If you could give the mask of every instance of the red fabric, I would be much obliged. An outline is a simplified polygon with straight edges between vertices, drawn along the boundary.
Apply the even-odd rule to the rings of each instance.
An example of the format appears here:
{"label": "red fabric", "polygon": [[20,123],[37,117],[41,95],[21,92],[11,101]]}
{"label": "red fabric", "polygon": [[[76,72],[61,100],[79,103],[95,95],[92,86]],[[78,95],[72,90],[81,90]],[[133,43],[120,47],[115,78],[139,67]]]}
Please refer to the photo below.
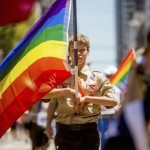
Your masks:
{"label": "red fabric", "polygon": [[[68,78],[71,74],[69,70],[66,70],[65,64],[62,59],[52,58],[43,58],[38,61],[37,61],[30,66],[20,75],[19,75],[17,79],[13,81],[13,82],[5,91],[1,96],[2,96],[1,100],[0,101],[0,139],[2,136],[15,121],[27,110],[35,103],[38,101],[47,93],[62,82],[65,78]],[[27,82],[24,81],[28,81],[27,80],[32,82],[34,84],[31,86],[26,86]],[[49,64],[54,64],[46,68],[44,68],[45,64],[46,61]],[[36,74],[31,74],[31,71],[32,73],[34,69],[35,73]]]}
{"label": "red fabric", "polygon": [[0,26],[3,26],[8,24],[17,23],[24,20],[28,19],[29,16],[32,9],[33,5],[35,1],[36,0],[0,0]]}

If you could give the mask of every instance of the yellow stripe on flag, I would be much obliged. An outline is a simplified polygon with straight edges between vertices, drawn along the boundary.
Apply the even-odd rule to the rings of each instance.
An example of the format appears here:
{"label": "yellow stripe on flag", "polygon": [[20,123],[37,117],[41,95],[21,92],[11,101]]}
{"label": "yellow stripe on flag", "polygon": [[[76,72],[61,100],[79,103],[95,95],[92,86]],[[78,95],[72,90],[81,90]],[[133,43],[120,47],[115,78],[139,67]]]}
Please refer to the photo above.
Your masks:
{"label": "yellow stripe on flag", "polygon": [[127,63],[125,67],[124,65],[124,69],[123,67],[121,71],[120,69],[120,73],[119,71],[117,75],[113,80],[112,83],[113,84],[119,83],[117,82],[120,81],[123,76],[127,73],[127,70],[128,72],[131,66],[132,62],[131,61]]}
{"label": "yellow stripe on flag", "polygon": [[[66,42],[58,41],[49,41],[42,43],[34,48],[23,57],[16,65],[11,71],[0,83],[0,93],[2,94],[8,87],[22,72],[28,68],[28,66],[29,66],[36,61],[41,58],[48,57],[52,57],[61,59],[65,60],[67,55],[67,44]],[[50,65],[52,65],[51,63]]]}

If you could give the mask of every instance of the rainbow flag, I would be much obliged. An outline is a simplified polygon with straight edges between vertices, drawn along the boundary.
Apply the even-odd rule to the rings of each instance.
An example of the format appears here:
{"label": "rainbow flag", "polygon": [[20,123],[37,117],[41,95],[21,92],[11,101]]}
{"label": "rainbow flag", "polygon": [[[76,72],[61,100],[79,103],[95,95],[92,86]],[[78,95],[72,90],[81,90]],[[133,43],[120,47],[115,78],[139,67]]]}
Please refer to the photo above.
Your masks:
{"label": "rainbow flag", "polygon": [[128,78],[130,70],[132,64],[134,59],[135,59],[135,53],[134,49],[130,49],[127,55],[120,65],[119,66],[117,71],[114,75],[110,77],[110,81],[112,84],[117,86],[121,91],[125,92]]}
{"label": "rainbow flag", "polygon": [[20,42],[10,53],[4,60],[0,66],[0,137],[4,134],[11,125],[27,110],[36,102],[40,100],[43,96],[70,76],[71,76],[70,68],[67,63],[68,36],[68,31],[71,2],[68,0],[57,0],[47,11],[31,29],[26,35]]}

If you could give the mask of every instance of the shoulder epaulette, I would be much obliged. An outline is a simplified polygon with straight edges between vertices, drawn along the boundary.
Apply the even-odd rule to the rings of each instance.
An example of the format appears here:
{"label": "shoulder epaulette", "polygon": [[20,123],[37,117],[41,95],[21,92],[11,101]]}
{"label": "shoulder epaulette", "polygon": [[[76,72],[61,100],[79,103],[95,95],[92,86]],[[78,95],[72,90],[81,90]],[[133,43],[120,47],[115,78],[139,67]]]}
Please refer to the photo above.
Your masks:
{"label": "shoulder epaulette", "polygon": [[103,72],[99,71],[94,71],[92,72],[102,73],[103,75]]}

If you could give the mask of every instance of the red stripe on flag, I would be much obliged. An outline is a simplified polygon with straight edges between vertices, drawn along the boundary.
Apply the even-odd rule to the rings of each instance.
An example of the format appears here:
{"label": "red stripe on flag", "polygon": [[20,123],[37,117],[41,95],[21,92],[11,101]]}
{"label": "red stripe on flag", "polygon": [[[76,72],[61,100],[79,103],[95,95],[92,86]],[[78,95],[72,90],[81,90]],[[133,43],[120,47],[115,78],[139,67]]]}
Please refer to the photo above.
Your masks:
{"label": "red stripe on flag", "polygon": [[[4,107],[8,105],[11,101],[11,99],[15,99],[13,98],[19,95],[27,86],[31,86],[32,89],[33,87],[36,93],[36,89],[40,87],[42,83],[48,82],[50,76],[50,72],[52,75],[55,71],[56,72],[60,73],[61,70],[66,70],[65,66],[62,59],[53,58],[49,57],[51,58],[42,58],[38,60],[30,66],[29,66],[27,70],[26,70],[16,78],[13,82],[2,94],[2,99],[0,100],[3,104]],[[61,74],[57,80],[59,82],[63,81],[63,79],[66,74]],[[37,88],[33,85],[35,84]],[[32,82],[33,80],[34,82],[34,84]],[[6,100],[7,98],[7,102]],[[1,113],[1,109],[0,111]]]}
{"label": "red stripe on flag", "polygon": [[[72,74],[68,71],[67,72],[64,63],[61,62],[64,60],[53,58],[42,58],[33,64],[18,77],[2,94],[2,98],[0,101],[0,130],[0,136],[2,136],[6,131],[20,116],[25,111],[29,109],[33,104],[39,100],[49,91],[55,87]],[[34,86],[27,86],[27,84],[22,80],[26,78],[27,79],[32,80]],[[45,64],[45,60],[46,62],[48,67],[46,69],[44,68]],[[34,71],[34,74],[29,74],[28,72],[32,73],[30,72]],[[12,90],[13,91],[15,92],[13,94]],[[37,69],[34,68],[39,68]]]}

